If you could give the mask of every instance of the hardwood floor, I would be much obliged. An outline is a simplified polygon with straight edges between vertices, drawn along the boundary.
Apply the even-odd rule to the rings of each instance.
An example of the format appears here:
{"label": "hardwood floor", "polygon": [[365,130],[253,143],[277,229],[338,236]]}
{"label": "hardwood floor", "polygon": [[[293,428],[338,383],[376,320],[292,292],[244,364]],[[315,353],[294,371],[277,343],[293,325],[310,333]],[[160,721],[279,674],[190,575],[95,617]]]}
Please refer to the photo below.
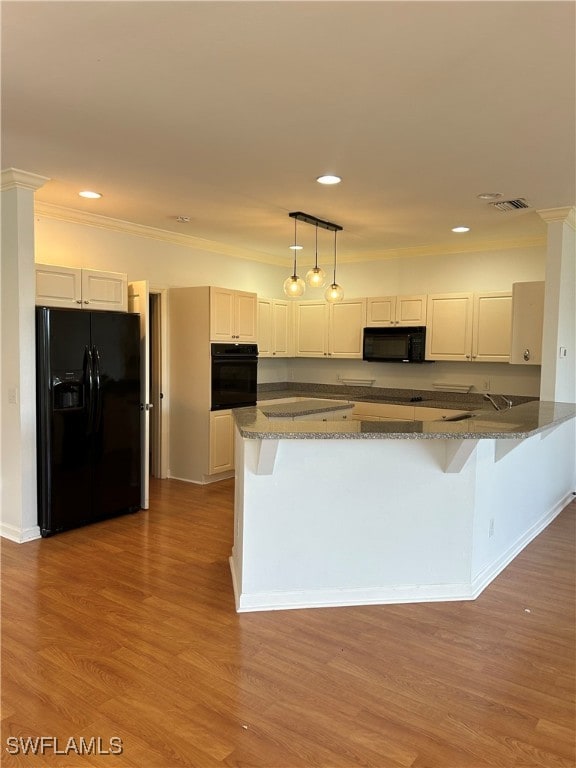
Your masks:
{"label": "hardwood floor", "polygon": [[[232,766],[239,768],[287,768],[372,766],[376,768],[573,768],[575,764],[575,502],[570,505],[474,602],[434,603],[235,614],[228,560],[232,541],[233,480],[202,488],[173,480],[152,483],[150,510],[22,545],[2,540],[3,600],[2,766],[81,766],[157,768]],[[45,743],[43,754],[23,754],[21,737],[57,737]],[[122,754],[102,754],[116,748],[110,737],[122,739]]]}

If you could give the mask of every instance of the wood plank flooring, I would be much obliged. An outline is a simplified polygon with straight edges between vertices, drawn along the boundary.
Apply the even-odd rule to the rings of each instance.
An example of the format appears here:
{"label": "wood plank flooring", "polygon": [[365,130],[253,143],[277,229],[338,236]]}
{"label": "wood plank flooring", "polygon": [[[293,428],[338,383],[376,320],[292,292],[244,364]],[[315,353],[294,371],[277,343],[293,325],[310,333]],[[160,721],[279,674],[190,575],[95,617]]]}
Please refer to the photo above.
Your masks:
{"label": "wood plank flooring", "polygon": [[[164,768],[228,766],[238,768],[349,768],[356,765],[378,768],[575,768],[575,503],[571,504],[474,602],[434,603],[235,614],[228,560],[232,542],[233,480],[202,487],[171,480],[152,482],[150,510],[22,545],[2,540],[2,766],[137,768]],[[20,738],[55,737],[40,754],[23,754]],[[122,754],[108,754],[111,736],[122,740]],[[101,738],[82,752],[81,739]]]}

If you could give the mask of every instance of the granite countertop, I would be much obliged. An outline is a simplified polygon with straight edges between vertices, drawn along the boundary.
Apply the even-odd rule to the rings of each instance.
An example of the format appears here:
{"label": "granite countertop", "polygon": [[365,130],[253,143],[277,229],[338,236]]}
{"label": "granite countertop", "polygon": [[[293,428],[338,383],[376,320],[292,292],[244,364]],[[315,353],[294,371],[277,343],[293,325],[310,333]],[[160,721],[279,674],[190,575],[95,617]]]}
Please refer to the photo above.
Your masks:
{"label": "granite countertop", "polygon": [[312,399],[301,399],[295,403],[276,403],[272,400],[268,403],[262,403],[257,406],[264,415],[270,418],[277,418],[299,416],[348,409],[352,408],[353,404],[349,401],[339,400],[310,398]]}
{"label": "granite countertop", "polygon": [[[318,420],[293,421],[277,418],[282,412],[286,415],[303,414],[301,408],[289,414],[284,410],[270,416],[265,415],[261,406],[235,409],[234,414],[241,436],[250,439],[479,439],[522,439],[556,426],[576,416],[576,404],[567,403],[545,402],[535,400],[517,405],[504,411],[470,409],[475,413],[472,418],[459,421],[366,421],[356,418],[348,420],[322,421],[320,415]],[[337,410],[349,407],[347,402],[340,400],[339,404],[328,410]],[[455,407],[462,409],[463,405],[461,400]],[[429,401],[422,401],[422,405],[430,405]],[[447,407],[447,401],[442,401],[442,407]],[[264,410],[270,411],[271,406],[264,406]],[[284,409],[289,405],[299,405],[295,404],[282,404]],[[322,412],[326,413],[327,409],[324,403]]]}
{"label": "granite countertop", "polygon": [[[284,383],[278,388],[265,389],[266,385],[258,390],[258,406],[262,407],[265,402],[288,398],[315,399],[380,403],[461,410],[486,410],[491,413],[496,413],[493,407],[484,397],[482,393],[461,393],[410,389],[406,390],[315,384]],[[506,395],[516,405],[524,402],[537,401],[535,397]]]}

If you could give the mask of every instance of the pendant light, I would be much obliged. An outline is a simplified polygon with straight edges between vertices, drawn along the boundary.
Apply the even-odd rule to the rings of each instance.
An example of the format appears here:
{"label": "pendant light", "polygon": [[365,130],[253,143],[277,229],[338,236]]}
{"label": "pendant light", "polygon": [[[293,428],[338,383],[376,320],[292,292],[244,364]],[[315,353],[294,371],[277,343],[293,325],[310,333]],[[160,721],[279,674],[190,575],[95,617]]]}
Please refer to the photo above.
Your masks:
{"label": "pendant light", "polygon": [[335,228],[334,233],[334,260],[333,283],[326,289],[325,296],[326,302],[335,303],[342,301],[344,297],[344,292],[341,286],[336,281],[336,245],[337,231]]}
{"label": "pendant light", "polygon": [[297,274],[297,251],[302,248],[297,243],[297,217],[294,220],[294,243],[291,247],[294,251],[294,255],[293,274],[286,279],[283,286],[284,292],[288,297],[298,297],[303,295],[305,290],[305,282]]}
{"label": "pendant light", "polygon": [[311,269],[310,269],[306,275],[306,283],[311,287],[316,288],[320,288],[324,286],[326,278],[324,270],[318,266],[318,223],[316,223],[315,248],[315,266]]}

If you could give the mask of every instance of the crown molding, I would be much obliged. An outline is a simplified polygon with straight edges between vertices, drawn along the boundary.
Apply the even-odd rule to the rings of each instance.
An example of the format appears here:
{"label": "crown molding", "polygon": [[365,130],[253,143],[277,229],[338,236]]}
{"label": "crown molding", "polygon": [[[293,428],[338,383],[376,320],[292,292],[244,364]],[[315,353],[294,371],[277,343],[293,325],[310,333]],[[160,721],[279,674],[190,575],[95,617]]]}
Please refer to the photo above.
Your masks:
{"label": "crown molding", "polygon": [[35,206],[35,214],[46,218],[53,219],[119,232],[130,235],[156,240],[212,253],[264,263],[281,265],[285,262],[267,254],[237,247],[222,243],[194,236],[182,234],[99,215],[42,202],[36,201]]}
{"label": "crown molding", "polygon": [[557,222],[566,222],[572,229],[576,229],[576,207],[573,206],[559,208],[543,209],[536,211],[546,223]]}
{"label": "crown molding", "polygon": [[16,188],[22,188],[32,190],[36,190],[42,187],[46,182],[50,180],[49,178],[18,169],[14,168],[9,168],[1,171],[0,178],[0,191],[8,190]]}
{"label": "crown molding", "polygon": [[[35,201],[35,214],[50,219],[60,220],[160,241],[212,253],[278,266],[291,267],[293,258],[275,257],[268,254],[232,246],[215,241],[147,226],[47,203]],[[546,245],[546,235],[540,236],[498,240],[473,241],[465,245],[462,241],[402,248],[385,249],[376,253],[356,256],[339,254],[338,263],[355,263],[391,259],[473,253],[521,248],[541,247]]]}
{"label": "crown molding", "polygon": [[473,241],[468,244],[456,243],[445,243],[384,250],[376,254],[357,256],[338,256],[338,263],[349,263],[401,258],[420,257],[432,257],[453,254],[463,254],[509,250],[520,248],[545,247],[546,243],[546,235],[541,236],[529,236],[521,238]]}

